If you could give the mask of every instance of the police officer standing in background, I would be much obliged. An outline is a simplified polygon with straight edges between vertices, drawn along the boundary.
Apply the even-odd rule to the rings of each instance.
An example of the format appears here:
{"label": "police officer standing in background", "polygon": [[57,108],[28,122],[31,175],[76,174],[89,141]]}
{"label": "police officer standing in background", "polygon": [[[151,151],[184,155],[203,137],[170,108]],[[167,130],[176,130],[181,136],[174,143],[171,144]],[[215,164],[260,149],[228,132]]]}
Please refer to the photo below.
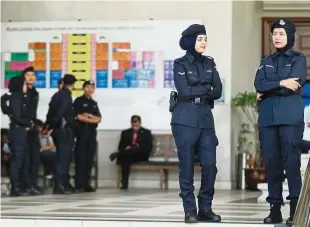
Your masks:
{"label": "police officer standing in background", "polygon": [[73,104],[77,123],[76,139],[75,154],[75,186],[76,192],[94,192],[95,190],[90,184],[90,179],[94,157],[95,155],[97,140],[96,141],[97,133],[96,129],[101,120],[101,114],[98,107],[97,102],[92,99],[92,95],[94,91],[95,87],[95,83],[90,80],[83,83],[84,94],[76,99]]}
{"label": "police officer standing in background", "polygon": [[33,127],[33,123],[31,120],[31,115],[30,106],[28,105],[27,92],[27,86],[25,83],[23,76],[19,76],[11,78],[9,85],[9,90],[11,94],[10,98],[9,107],[10,111],[9,115],[10,119],[9,141],[12,154],[11,159],[11,172],[10,170],[11,189],[10,196],[20,196],[27,195],[32,191],[24,190],[31,188],[31,183],[29,175],[29,161],[28,138],[28,131]]}
{"label": "police officer standing in background", "polygon": [[37,111],[39,98],[39,94],[33,84],[36,82],[36,76],[33,67],[28,67],[23,71],[22,75],[25,79],[25,82],[27,86],[27,97],[29,105],[30,115],[31,120],[34,122],[34,126],[28,132],[28,140],[29,156],[30,154],[29,160],[30,170],[29,168],[30,174],[31,182],[33,193],[38,194],[43,193],[43,190],[38,187],[37,183],[37,179],[39,170],[40,160],[40,149],[39,134],[36,122],[37,116]]}
{"label": "police officer standing in background", "polygon": [[[217,172],[216,161],[216,149],[218,142],[214,127],[214,122],[213,115],[211,110],[214,106],[214,100],[220,99],[222,90],[222,84],[213,58],[202,55],[206,47],[207,36],[204,25],[193,24],[184,31],[180,40],[180,47],[186,51],[186,55],[174,61],[174,81],[178,93],[177,102],[174,108],[170,109],[172,112],[171,126],[178,152],[179,164],[179,180],[181,192],[180,195],[183,201],[183,205],[185,213],[185,223],[194,223],[199,220],[203,222],[221,222],[221,217],[213,212],[211,207],[214,194],[214,185]],[[202,171],[201,181],[201,185],[198,197],[198,206],[199,210],[197,218],[197,211],[194,193],[194,165],[195,147],[197,147]]]}
{"label": "police officer standing in background", "polygon": [[65,74],[63,78],[63,88],[54,94],[49,104],[49,108],[48,113],[46,119],[46,124],[45,131],[47,131],[47,135],[51,133],[53,139],[56,146],[56,164],[55,183],[54,194],[65,194],[72,193],[72,189],[70,188],[69,177],[69,168],[71,159],[73,144],[73,130],[75,130],[74,111],[73,113],[72,98],[71,93],[74,88],[74,86],[76,79],[73,75],[69,74]]}
{"label": "police officer standing in background", "polygon": [[277,50],[274,54],[268,55],[263,58],[256,74],[254,85],[258,94],[256,98],[260,99],[258,124],[260,141],[267,174],[268,190],[269,194],[266,200],[271,205],[270,214],[264,219],[264,223],[272,224],[282,222],[281,205],[283,203],[282,192],[282,185],[284,170],[285,170],[288,182],[289,190],[289,196],[285,199],[290,200],[290,216],[286,224],[292,224],[302,184],[300,168],[301,157],[301,153],[297,145],[301,143],[304,129],[304,108],[301,93],[301,87],[306,80],[307,72],[306,58],[303,54],[292,50],[295,40],[295,25],[289,20],[282,19],[277,21],[272,25],[271,30],[273,44]]}

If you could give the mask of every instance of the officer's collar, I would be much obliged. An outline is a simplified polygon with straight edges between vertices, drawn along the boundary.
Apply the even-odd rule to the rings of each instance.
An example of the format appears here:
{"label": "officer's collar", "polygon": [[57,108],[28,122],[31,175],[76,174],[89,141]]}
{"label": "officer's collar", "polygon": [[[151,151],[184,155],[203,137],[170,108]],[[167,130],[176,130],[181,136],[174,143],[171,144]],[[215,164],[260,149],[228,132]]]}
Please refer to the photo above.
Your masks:
{"label": "officer's collar", "polygon": [[[288,56],[289,56],[289,57],[293,55],[293,53],[291,49],[288,50],[283,54]],[[275,58],[281,55],[278,51],[274,53],[276,54],[273,55],[273,58]]]}
{"label": "officer's collar", "polygon": [[92,99],[92,97],[90,96],[86,96],[84,93],[83,96],[87,99]]}
{"label": "officer's collar", "polygon": [[195,58],[191,53],[187,51],[186,54],[186,56],[191,63],[195,60]]}
{"label": "officer's collar", "polygon": [[64,86],[62,89],[63,90],[70,93],[71,95],[71,92],[68,88]]}

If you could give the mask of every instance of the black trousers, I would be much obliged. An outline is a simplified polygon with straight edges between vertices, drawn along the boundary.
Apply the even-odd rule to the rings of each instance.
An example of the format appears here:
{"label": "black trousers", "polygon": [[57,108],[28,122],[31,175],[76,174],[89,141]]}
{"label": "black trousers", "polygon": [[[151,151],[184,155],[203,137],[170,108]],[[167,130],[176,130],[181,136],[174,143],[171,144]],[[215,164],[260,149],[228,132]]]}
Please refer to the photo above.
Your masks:
{"label": "black trousers", "polygon": [[[216,151],[218,144],[218,140],[214,129],[210,128],[196,128],[178,124],[172,124],[172,131],[177,148],[179,163],[179,183],[181,192],[180,195],[183,201],[183,208],[185,212],[197,210],[196,202],[194,194],[194,165],[195,161],[199,160],[201,168],[201,183],[199,193],[197,197],[198,199],[198,207],[199,211],[211,211],[212,203],[215,191],[214,187],[217,173],[216,158]],[[196,154],[196,160],[194,159]]]}
{"label": "black trousers", "polygon": [[38,130],[34,129],[33,129],[28,132],[28,138],[29,158],[29,171],[31,183],[32,186],[36,186],[37,184],[38,175],[40,163],[40,146],[39,135]]}
{"label": "black trousers", "polygon": [[266,169],[269,195],[266,199],[267,202],[271,204],[282,204],[283,200],[282,196],[283,188],[282,182],[284,169],[287,177],[289,190],[289,195],[285,198],[288,200],[298,200],[302,185],[301,172],[300,173],[301,159],[301,155],[300,148],[298,147],[302,139],[304,128],[290,125],[275,125],[277,126],[263,127],[259,127],[259,137]]}
{"label": "black trousers", "polygon": [[143,161],[147,161],[148,159],[148,154],[138,149],[131,149],[124,151],[120,151],[118,154],[118,163],[120,164],[122,173],[122,186],[123,188],[127,188],[128,187],[128,183],[130,172],[130,166],[131,164]]}
{"label": "black trousers", "polygon": [[55,129],[52,134],[53,139],[56,147],[56,158],[55,179],[55,186],[56,188],[60,186],[65,188],[69,188],[70,185],[69,180],[69,169],[72,155],[73,141],[73,132],[71,128],[70,127],[67,127],[63,128]]}
{"label": "black trousers", "polygon": [[9,133],[9,140],[11,151],[10,175],[10,179],[12,187],[11,190],[20,189],[25,189],[31,187],[31,181],[29,175],[29,160],[28,137],[28,132],[22,127],[11,125]]}
{"label": "black trousers", "polygon": [[75,187],[81,189],[86,187],[90,185],[90,179],[93,163],[96,150],[97,142],[96,143],[97,132],[95,128],[82,128],[84,129],[79,128],[76,132],[76,142],[74,158],[75,160]]}
{"label": "black trousers", "polygon": [[53,174],[55,173],[56,159],[57,157],[56,152],[48,150],[40,152],[40,160],[44,167],[45,173],[46,174]]}

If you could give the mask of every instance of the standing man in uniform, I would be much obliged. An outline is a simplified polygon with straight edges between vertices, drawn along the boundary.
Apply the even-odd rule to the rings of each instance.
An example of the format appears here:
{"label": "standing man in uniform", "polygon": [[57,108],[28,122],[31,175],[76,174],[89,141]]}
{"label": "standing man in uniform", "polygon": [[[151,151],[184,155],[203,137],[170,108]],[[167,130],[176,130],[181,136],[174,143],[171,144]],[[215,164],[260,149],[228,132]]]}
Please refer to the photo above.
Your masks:
{"label": "standing man in uniform", "polygon": [[[178,152],[179,164],[179,180],[181,192],[180,195],[183,201],[183,205],[186,223],[195,223],[199,220],[203,222],[221,222],[221,217],[213,212],[211,207],[214,194],[214,186],[217,172],[216,161],[216,149],[218,142],[215,131],[213,115],[211,110],[214,108],[214,100],[220,99],[222,91],[222,84],[214,61],[212,57],[203,56],[202,53],[205,51],[207,39],[206,32],[204,25],[193,24],[186,29],[183,33],[179,43],[181,48],[186,51],[186,55],[174,61],[174,81],[178,93],[176,105],[170,109],[172,115],[171,126]],[[198,197],[198,206],[199,210],[197,218],[197,211],[194,193],[194,159],[196,146],[197,148],[202,172],[201,181],[201,185]]]}
{"label": "standing man in uniform", "polygon": [[92,95],[94,91],[95,87],[95,83],[90,80],[83,83],[84,94],[76,99],[73,104],[77,123],[76,137],[75,156],[75,186],[76,192],[94,192],[95,190],[90,183],[90,179],[94,157],[95,155],[97,142],[96,138],[97,136],[97,132],[96,128],[101,121],[101,114],[98,107],[97,102],[92,99]]}
{"label": "standing man in uniform", "polygon": [[54,194],[65,194],[72,193],[72,189],[70,188],[69,177],[69,169],[72,152],[73,142],[73,131],[75,127],[74,115],[72,103],[72,98],[71,93],[74,88],[74,86],[76,79],[73,75],[69,74],[65,74],[63,78],[63,88],[59,91],[54,94],[49,104],[49,108],[48,113],[46,119],[46,125],[45,130],[47,131],[47,135],[51,133],[56,147],[56,164],[55,183]]}
{"label": "standing man in uniform", "polygon": [[289,189],[289,196],[285,199],[290,200],[290,216],[286,224],[292,224],[302,184],[300,168],[301,162],[301,153],[298,147],[302,140],[304,129],[304,107],[301,95],[300,87],[304,84],[307,74],[306,58],[303,54],[292,50],[295,40],[295,26],[293,22],[285,19],[277,20],[272,26],[271,31],[273,44],[277,50],[276,52],[263,58],[255,76],[254,86],[258,94],[257,97],[260,101],[258,123],[260,141],[267,174],[268,190],[269,194],[266,200],[271,205],[270,214],[264,219],[264,223],[273,224],[282,222],[281,205],[283,203],[282,192],[282,184],[284,169],[287,177]]}
{"label": "standing man in uniform", "polygon": [[42,194],[43,190],[37,185],[37,181],[39,169],[40,161],[40,145],[38,128],[36,123],[37,115],[37,111],[39,98],[39,94],[33,84],[36,82],[36,76],[33,67],[28,67],[23,71],[22,75],[25,79],[25,82],[27,86],[27,96],[29,104],[29,108],[31,112],[30,117],[34,123],[34,127],[28,131],[28,143],[29,153],[30,157],[29,158],[30,172],[31,182],[33,190],[35,190],[37,194]]}
{"label": "standing man in uniform", "polygon": [[29,195],[29,191],[25,191],[23,190],[31,188],[31,181],[29,175],[29,161],[28,138],[28,131],[33,127],[33,123],[30,118],[31,113],[29,108],[27,96],[27,86],[23,76],[16,76],[10,80],[9,86],[9,90],[11,94],[9,102],[9,116],[10,120],[9,141],[11,152],[11,169],[10,173],[11,189],[10,196],[18,196]]}

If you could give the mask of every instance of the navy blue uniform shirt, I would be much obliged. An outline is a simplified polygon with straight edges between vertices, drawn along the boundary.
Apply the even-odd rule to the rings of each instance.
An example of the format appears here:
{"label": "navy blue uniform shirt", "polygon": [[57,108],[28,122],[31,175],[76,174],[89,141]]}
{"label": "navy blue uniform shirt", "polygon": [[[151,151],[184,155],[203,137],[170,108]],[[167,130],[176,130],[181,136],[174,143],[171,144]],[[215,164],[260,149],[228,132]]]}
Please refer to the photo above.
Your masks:
{"label": "navy blue uniform shirt", "polygon": [[210,100],[209,104],[196,104],[183,102],[181,103],[177,103],[172,114],[172,118],[171,123],[186,125],[191,127],[208,128],[214,128],[214,119],[211,110],[214,104],[214,100],[221,98],[222,88],[222,84],[214,61],[212,57],[203,56],[199,59],[195,59],[193,55],[187,52],[185,56],[179,58],[174,61],[174,82],[178,93],[178,97],[187,98],[202,98]]}
{"label": "navy blue uniform shirt", "polygon": [[265,56],[262,60],[255,77],[254,85],[257,92],[263,94],[263,95],[276,94],[275,96],[270,96],[262,101],[259,106],[259,111],[258,126],[262,127],[278,125],[293,125],[303,127],[304,125],[304,108],[301,96],[286,88],[282,88],[280,85],[280,81],[290,78],[299,78],[299,82],[301,86],[304,84],[307,74],[307,65],[305,56],[301,53],[289,50],[282,55],[277,52],[271,55]]}
{"label": "navy blue uniform shirt", "polygon": [[27,94],[23,94],[22,92],[14,92],[11,94],[10,103],[11,113],[10,117],[11,123],[12,125],[16,125],[20,127],[32,127],[31,111],[29,103],[29,99],[27,98]]}
{"label": "navy blue uniform shirt", "polygon": [[[101,113],[100,112],[96,101],[95,101],[91,98],[89,98],[84,95],[81,96],[75,99],[73,106],[74,108],[75,115],[86,113],[96,116],[101,117]],[[78,120],[77,121],[80,128],[97,128],[98,124],[82,122]]]}
{"label": "navy blue uniform shirt", "polygon": [[62,118],[71,126],[75,125],[74,124],[74,115],[72,103],[73,105],[73,103],[70,90],[66,89],[68,88],[63,88],[63,89],[55,93],[52,98],[49,104],[49,110],[46,119],[46,124],[49,125],[49,129],[56,129],[61,127],[62,119]]}

